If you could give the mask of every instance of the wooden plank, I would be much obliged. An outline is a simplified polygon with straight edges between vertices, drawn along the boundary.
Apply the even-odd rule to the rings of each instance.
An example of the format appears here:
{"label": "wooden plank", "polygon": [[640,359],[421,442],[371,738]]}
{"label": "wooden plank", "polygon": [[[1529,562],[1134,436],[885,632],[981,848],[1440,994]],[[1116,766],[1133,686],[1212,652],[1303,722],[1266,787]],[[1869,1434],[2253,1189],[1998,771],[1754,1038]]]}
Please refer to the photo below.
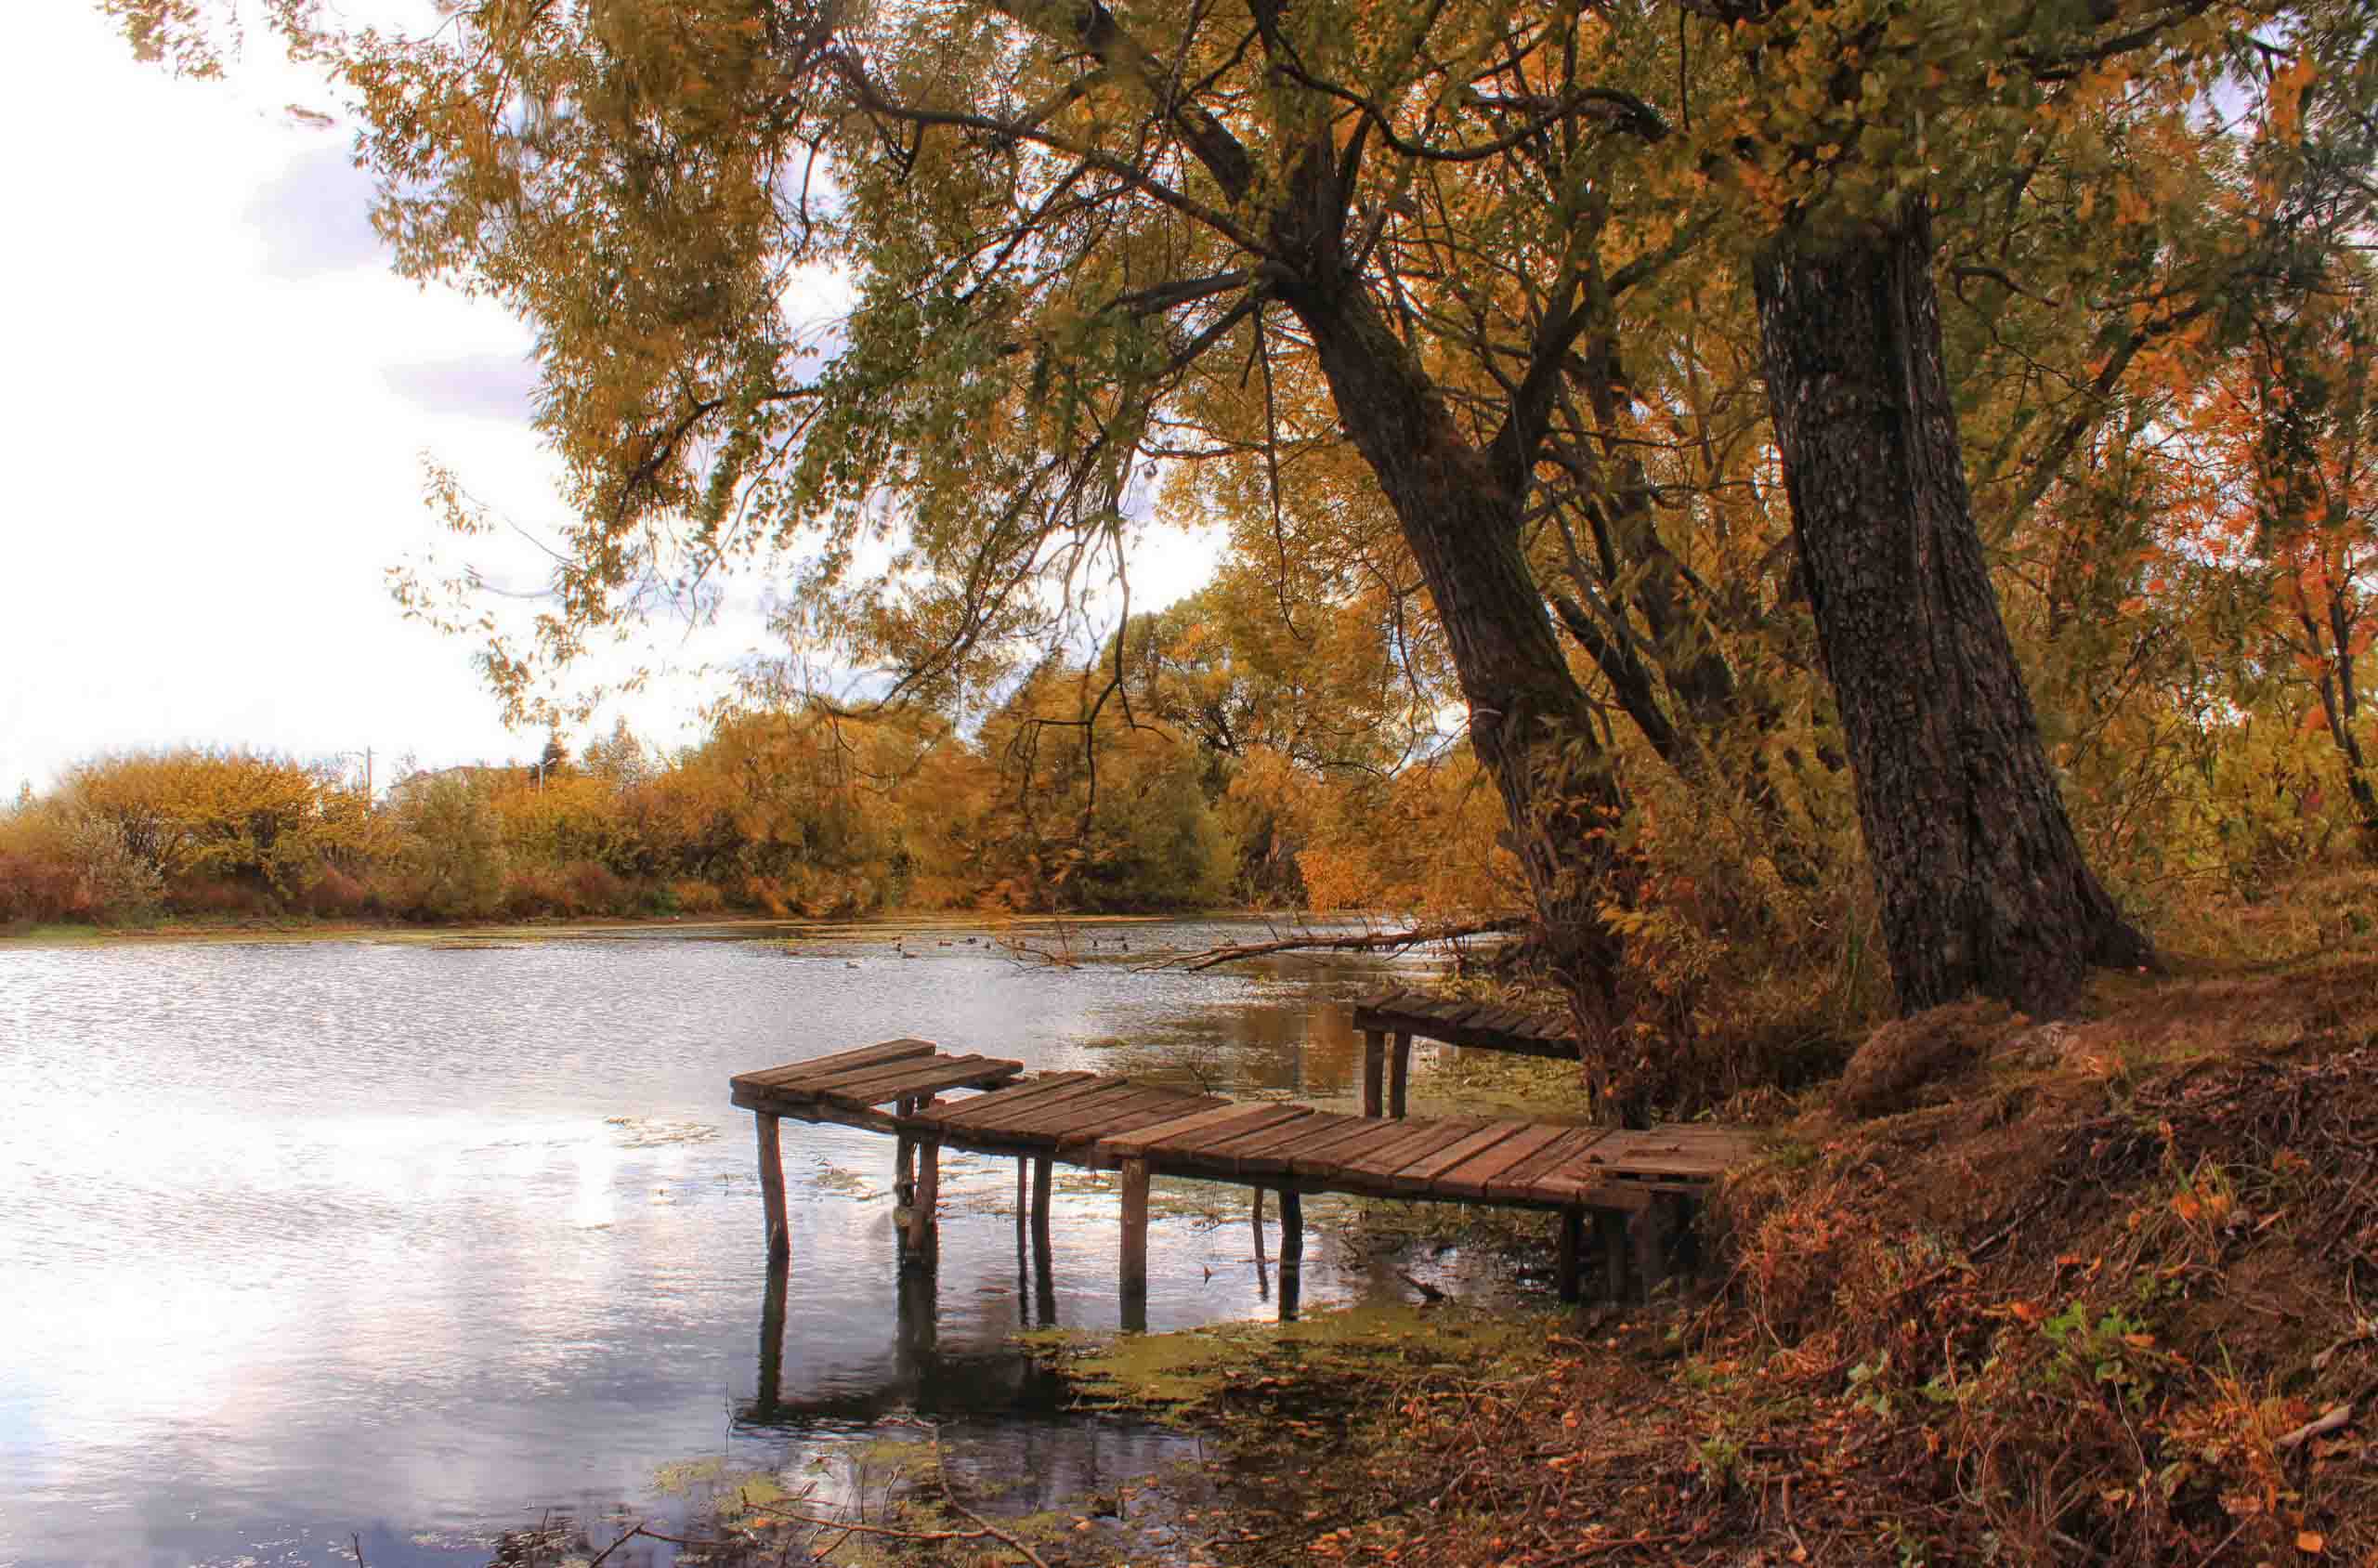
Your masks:
{"label": "wooden plank", "polygon": [[1688,1149],[1681,1141],[1663,1134],[1616,1131],[1586,1158],[1613,1174],[1713,1179],[1724,1171],[1727,1162],[1717,1156]]}
{"label": "wooden plank", "polygon": [[1530,1124],[1521,1131],[1451,1167],[1438,1170],[1431,1183],[1436,1191],[1451,1200],[1485,1201],[1488,1197],[1488,1184],[1522,1161],[1533,1157],[1572,1130],[1551,1124]]}
{"label": "wooden plank", "polygon": [[914,1039],[901,1039],[740,1075],[738,1080],[773,1087],[794,1078],[915,1056],[934,1054],[939,1048],[932,1042]]}
{"label": "wooden plank", "polygon": [[891,1133],[897,1129],[892,1117],[871,1109],[843,1107],[817,1101],[790,1099],[764,1089],[738,1089],[731,1097],[731,1104],[738,1108],[764,1112],[808,1122],[843,1125],[877,1132]]}
{"label": "wooden plank", "polygon": [[1509,1140],[1531,1125],[1522,1121],[1496,1121],[1462,1139],[1408,1165],[1395,1173],[1399,1179],[1433,1187],[1438,1177],[1464,1162]]}
{"label": "wooden plank", "polygon": [[[947,1068],[961,1065],[979,1068],[1010,1067],[1020,1074],[1022,1064],[969,1053],[959,1055],[936,1055],[842,1070],[830,1075],[801,1080],[800,1090],[821,1097],[872,1090],[879,1084],[899,1085],[912,1078],[921,1083]],[[899,1094],[925,1091],[899,1089]]]}
{"label": "wooden plank", "polygon": [[1287,1174],[1296,1156],[1355,1132],[1376,1129],[1378,1124],[1366,1118],[1320,1111],[1313,1117],[1274,1126],[1232,1141],[1224,1151],[1240,1174]]}
{"label": "wooden plank", "polygon": [[1534,1157],[1510,1168],[1489,1184],[1488,1201],[1526,1201],[1534,1192],[1535,1183],[1550,1173],[1571,1166],[1582,1153],[1607,1136],[1607,1130],[1588,1128],[1571,1129],[1562,1138],[1546,1146]]}
{"label": "wooden plank", "polygon": [[1124,1104],[1099,1107],[1094,1125],[1064,1130],[1055,1135],[1060,1147],[1094,1143],[1104,1137],[1119,1135],[1167,1120],[1231,1104],[1216,1096],[1185,1096],[1175,1091],[1150,1090]]}
{"label": "wooden plank", "polygon": [[1096,1079],[1099,1075],[1084,1072],[1067,1072],[1041,1076],[1024,1082],[1005,1085],[968,1099],[950,1102],[921,1113],[920,1119],[948,1128],[962,1126],[1031,1104],[1052,1092]]}
{"label": "wooden plank", "polygon": [[977,1057],[953,1059],[911,1071],[909,1063],[882,1069],[882,1074],[832,1082],[817,1091],[817,1098],[870,1105],[907,1096],[927,1096],[945,1089],[995,1084],[1022,1072],[1021,1063]]}
{"label": "wooden plank", "polygon": [[1637,1183],[1581,1180],[1558,1171],[1536,1178],[1523,1196],[1537,1201],[1568,1204],[1597,1210],[1637,1214],[1651,1209],[1657,1195],[1651,1189]]}
{"label": "wooden plank", "polygon": [[1100,1155],[1112,1157],[1136,1157],[1153,1145],[1176,1137],[1187,1136],[1270,1109],[1267,1104],[1234,1103],[1209,1110],[1191,1114],[1102,1140],[1097,1146]]}
{"label": "wooden plank", "polygon": [[822,1099],[846,1088],[864,1088],[879,1081],[897,1084],[907,1078],[929,1076],[939,1066],[957,1062],[986,1063],[991,1059],[972,1055],[951,1056],[938,1054],[845,1069],[802,1079],[788,1087],[788,1091]]}
{"label": "wooden plank", "polygon": [[1391,1176],[1406,1165],[1481,1129],[1486,1124],[1480,1118],[1447,1118],[1414,1124],[1412,1133],[1401,1141],[1341,1164],[1341,1169],[1348,1174],[1383,1179]]}
{"label": "wooden plank", "polygon": [[[1205,1165],[1215,1157],[1211,1151],[1239,1136],[1289,1121],[1306,1119],[1314,1114],[1310,1107],[1289,1104],[1274,1104],[1250,1107],[1259,1114],[1169,1136],[1149,1145],[1148,1154],[1169,1166]],[[1228,1169],[1227,1161],[1222,1161],[1222,1169]]]}
{"label": "wooden plank", "polygon": [[1077,1087],[1074,1092],[1052,1097],[1035,1106],[1022,1108],[1011,1115],[995,1117],[974,1125],[976,1130],[997,1136],[1052,1137],[1096,1119],[1099,1105],[1118,1104],[1135,1099],[1143,1091],[1126,1078],[1105,1078]]}
{"label": "wooden plank", "polygon": [[1092,1126],[1105,1117],[1145,1100],[1148,1090],[1125,1078],[1110,1078],[1081,1093],[1049,1103],[1036,1110],[1027,1110],[1015,1117],[996,1118],[991,1125],[1003,1132],[1031,1136],[1057,1137]]}
{"label": "wooden plank", "polygon": [[1338,1120],[1361,1118],[1340,1118],[1329,1113],[1316,1113],[1264,1126],[1252,1126],[1235,1132],[1232,1136],[1198,1149],[1196,1156],[1202,1162],[1242,1174],[1284,1172],[1287,1164],[1283,1157],[1259,1157],[1290,1146]]}
{"label": "wooden plank", "polygon": [[1320,1180],[1343,1169],[1346,1161],[1365,1153],[1375,1152],[1409,1137],[1412,1125],[1370,1118],[1356,1118],[1360,1125],[1352,1133],[1340,1131],[1316,1141],[1313,1147],[1289,1153],[1288,1170],[1296,1176]]}

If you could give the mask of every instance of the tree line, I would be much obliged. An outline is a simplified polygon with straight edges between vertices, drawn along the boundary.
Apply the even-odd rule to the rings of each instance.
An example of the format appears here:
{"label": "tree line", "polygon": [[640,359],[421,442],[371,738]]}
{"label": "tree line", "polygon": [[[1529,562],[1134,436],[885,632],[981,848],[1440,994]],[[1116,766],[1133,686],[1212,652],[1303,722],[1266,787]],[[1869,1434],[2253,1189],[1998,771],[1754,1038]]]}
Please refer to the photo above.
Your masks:
{"label": "tree line", "polygon": [[1191,604],[1136,626],[1150,723],[1135,729],[1082,723],[1090,669],[1052,662],[972,734],[915,711],[859,719],[820,708],[738,707],[719,714],[699,743],[662,755],[621,724],[575,755],[555,737],[537,762],[408,772],[374,802],[344,768],[235,749],[182,749],[99,757],[70,768],[47,794],[24,793],[0,818],[0,922],[124,922],[162,916],[309,916],[428,921],[722,914],[835,919],[904,908],[1034,913],[1191,911],[1227,907],[1386,908],[1463,917],[1507,906],[1512,891],[1496,881],[1494,813],[1458,753],[1325,781],[1273,749]]}

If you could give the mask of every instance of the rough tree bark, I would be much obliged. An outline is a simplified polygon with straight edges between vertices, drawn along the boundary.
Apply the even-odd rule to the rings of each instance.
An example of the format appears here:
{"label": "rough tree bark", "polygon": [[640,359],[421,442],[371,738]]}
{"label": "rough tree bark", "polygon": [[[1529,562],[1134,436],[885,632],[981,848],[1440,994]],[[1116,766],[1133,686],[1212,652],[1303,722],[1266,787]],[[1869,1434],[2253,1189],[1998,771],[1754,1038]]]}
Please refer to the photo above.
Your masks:
{"label": "rough tree bark", "polygon": [[1277,290],[1311,334],[1345,431],[1378,477],[1424,575],[1469,704],[1472,749],[1497,786],[1528,880],[1551,965],[1577,1000],[1581,1022],[1592,1030],[1614,1023],[1619,942],[1599,917],[1618,869],[1612,852],[1623,800],[1608,757],[1595,739],[1591,704],[1571,673],[1522,547],[1522,502],[1484,451],[1463,435],[1445,402],[1355,279],[1331,276],[1326,265]]}
{"label": "rough tree bark", "polygon": [[1898,1000],[1910,1013],[1978,991],[2035,1013],[2060,1011],[2074,1000],[2091,966],[2147,963],[2152,954],[2086,865],[2063,807],[1990,579],[1973,516],[1943,365],[1928,210],[1919,199],[1890,221],[1830,229],[1786,228],[1757,259],[1755,280],[1769,399],[1816,625],[1842,718]]}

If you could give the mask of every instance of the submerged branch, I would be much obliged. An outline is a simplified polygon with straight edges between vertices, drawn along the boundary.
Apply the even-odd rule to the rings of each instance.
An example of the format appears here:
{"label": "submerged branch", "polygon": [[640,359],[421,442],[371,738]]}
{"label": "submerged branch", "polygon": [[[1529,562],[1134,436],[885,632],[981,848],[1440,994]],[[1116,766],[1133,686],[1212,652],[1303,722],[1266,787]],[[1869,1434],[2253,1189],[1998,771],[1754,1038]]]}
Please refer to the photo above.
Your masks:
{"label": "submerged branch", "polygon": [[1137,972],[1149,972],[1176,966],[1185,971],[1199,971],[1233,960],[1298,950],[1400,950],[1426,944],[1483,934],[1505,934],[1523,929],[1531,923],[1526,916],[1509,916],[1473,923],[1418,926],[1400,931],[1330,936],[1310,935],[1261,943],[1225,945],[1139,966]]}

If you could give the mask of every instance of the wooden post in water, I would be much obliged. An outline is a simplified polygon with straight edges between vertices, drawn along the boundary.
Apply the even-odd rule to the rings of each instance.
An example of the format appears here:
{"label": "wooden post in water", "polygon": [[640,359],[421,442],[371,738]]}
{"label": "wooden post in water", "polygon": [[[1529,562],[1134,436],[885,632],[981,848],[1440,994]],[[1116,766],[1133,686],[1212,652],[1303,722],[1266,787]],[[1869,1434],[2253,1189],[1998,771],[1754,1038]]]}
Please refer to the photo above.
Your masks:
{"label": "wooden post in water", "polygon": [[915,1196],[910,1221],[910,1247],[924,1261],[931,1262],[936,1243],[936,1214],[940,1143],[939,1138],[929,1134],[919,1140]]}
{"label": "wooden post in water", "polygon": [[[894,1183],[895,1204],[904,1208],[911,1206],[913,1198],[914,1140],[905,1131],[895,1132],[895,1155]],[[896,1120],[904,1120],[914,1114],[915,1101],[909,1097],[902,1097],[895,1102],[895,1116]]]}
{"label": "wooden post in water", "polygon": [[1399,1031],[1394,1035],[1392,1053],[1388,1063],[1388,1096],[1387,1116],[1400,1120],[1406,1116],[1407,1089],[1413,1037],[1407,1032]]}
{"label": "wooden post in water", "polygon": [[1020,1235],[1026,1225],[1029,1209],[1029,1199],[1031,1156],[1018,1156],[1016,1226]]}
{"label": "wooden post in water", "polygon": [[1279,1312],[1281,1322],[1292,1321],[1298,1316],[1300,1298],[1302,1236],[1300,1194],[1292,1186],[1284,1184],[1280,1191],[1280,1229]]}
{"label": "wooden post in water", "polygon": [[1585,1213],[1580,1206],[1571,1205],[1561,1209],[1559,1219],[1557,1266],[1557,1281],[1560,1299],[1565,1302],[1575,1303],[1581,1296],[1580,1265]]}
{"label": "wooden post in water", "polygon": [[1260,1185],[1252,1187],[1251,1223],[1255,1259],[1259,1265],[1266,1262],[1264,1227],[1265,1189]]}
{"label": "wooden post in water", "polygon": [[789,1256],[789,1231],[779,1133],[779,1117],[767,1112],[755,1112],[759,1178],[764,1199],[764,1218],[768,1253],[772,1260]]}
{"label": "wooden post in water", "polygon": [[772,1254],[767,1263],[760,1336],[758,1380],[753,1414],[764,1419],[775,1418],[781,1401],[781,1367],[789,1279],[789,1262],[785,1254]]}
{"label": "wooden post in water", "polygon": [[1125,1160],[1121,1172],[1121,1197],[1120,1291],[1127,1305],[1135,1302],[1143,1303],[1147,1293],[1147,1239],[1150,1171],[1146,1159]]}
{"label": "wooden post in water", "polygon": [[1043,1238],[1044,1248],[1048,1228],[1052,1185],[1052,1156],[1042,1155],[1032,1157],[1033,1172],[1032,1211],[1034,1226]]}
{"label": "wooden post in water", "polygon": [[1363,1078],[1363,1116],[1376,1118],[1382,1114],[1382,1082],[1386,1039],[1383,1031],[1365,1030]]}

